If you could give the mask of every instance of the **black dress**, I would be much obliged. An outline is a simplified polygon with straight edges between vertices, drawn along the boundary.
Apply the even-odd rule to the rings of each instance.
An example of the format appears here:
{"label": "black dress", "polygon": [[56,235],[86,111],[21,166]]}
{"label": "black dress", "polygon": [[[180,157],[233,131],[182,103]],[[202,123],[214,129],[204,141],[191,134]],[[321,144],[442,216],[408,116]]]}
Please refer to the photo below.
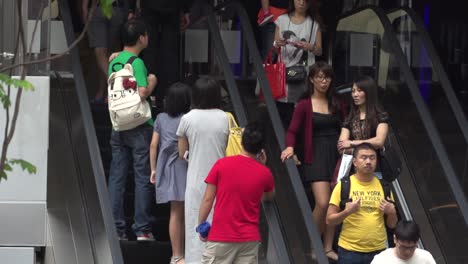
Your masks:
{"label": "black dress", "polygon": [[313,159],[312,164],[303,164],[303,181],[306,183],[321,181],[330,181],[335,169],[336,163],[339,157],[339,154],[337,150],[337,143],[341,130],[341,126],[339,114],[324,114],[313,112]]}

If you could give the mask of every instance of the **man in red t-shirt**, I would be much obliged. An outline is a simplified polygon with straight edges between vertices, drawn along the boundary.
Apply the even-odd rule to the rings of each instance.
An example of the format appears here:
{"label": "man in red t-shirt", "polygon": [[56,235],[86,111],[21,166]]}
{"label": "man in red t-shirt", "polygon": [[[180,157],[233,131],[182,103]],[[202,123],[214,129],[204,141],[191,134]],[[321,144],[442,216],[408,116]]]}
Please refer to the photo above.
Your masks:
{"label": "man in red t-shirt", "polygon": [[261,199],[267,200],[272,199],[274,194],[274,181],[270,170],[264,165],[266,158],[263,148],[264,143],[263,132],[254,124],[246,126],[242,136],[243,153],[239,155],[223,158],[217,161],[209,173],[205,181],[207,186],[199,213],[199,224],[205,222],[216,198],[212,223],[207,239],[200,237],[200,239],[208,241],[202,258],[202,263],[258,263],[258,250],[261,239],[259,229],[259,211]]}

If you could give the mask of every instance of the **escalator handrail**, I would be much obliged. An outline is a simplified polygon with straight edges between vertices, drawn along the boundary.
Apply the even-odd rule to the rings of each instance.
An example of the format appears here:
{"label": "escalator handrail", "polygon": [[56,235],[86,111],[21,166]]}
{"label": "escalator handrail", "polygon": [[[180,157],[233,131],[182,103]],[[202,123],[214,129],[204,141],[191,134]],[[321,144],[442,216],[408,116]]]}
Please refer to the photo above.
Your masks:
{"label": "escalator handrail", "polygon": [[[228,4],[233,8],[239,17],[241,23],[246,44],[250,53],[259,84],[264,96],[264,100],[269,114],[275,135],[281,149],[285,149],[285,131],[280,120],[279,114],[275,104],[263,66],[263,62],[260,55],[254,35],[252,27],[249,21],[248,16],[243,6],[237,1],[233,1]],[[293,190],[297,200],[310,241],[312,243],[318,263],[328,263],[328,260],[324,252],[322,243],[318,229],[313,219],[308,200],[296,166],[293,160],[290,159],[286,161],[287,170],[291,180]],[[280,162],[278,157],[278,162]]]}
{"label": "escalator handrail", "polygon": [[[218,55],[217,58],[223,69],[225,80],[239,125],[244,126],[247,124],[247,117],[242,102],[237,85],[232,72],[227,54],[221,36],[220,30],[216,22],[215,13],[210,5],[206,5],[208,13],[208,25],[215,49]],[[283,235],[281,233],[281,228],[279,222],[279,217],[276,213],[273,202],[262,202],[262,207],[265,214],[276,252],[280,263],[291,263],[290,258]]]}
{"label": "escalator handrail", "polygon": [[[428,109],[419,91],[416,81],[404,55],[392,26],[385,12],[380,8],[370,5],[366,5],[354,10],[349,11],[337,17],[336,26],[338,25],[338,21],[344,18],[351,16],[367,9],[373,11],[380,20],[384,28],[387,37],[388,43],[403,74],[408,86],[409,90],[430,140],[434,148],[436,155],[440,162],[445,176],[448,182],[463,218],[466,225],[468,228],[468,204],[452,164],[448,158],[447,151],[442,143],[441,138]],[[335,26],[334,32],[336,33],[336,28]]]}
{"label": "escalator handrail", "polygon": [[389,14],[399,10],[406,12],[413,22],[419,35],[422,39],[421,41],[424,45],[429,58],[430,58],[432,65],[436,72],[439,78],[442,85],[443,90],[445,93],[459,126],[467,144],[468,144],[468,122],[459,101],[456,96],[453,88],[445,70],[438,55],[430,37],[425,27],[423,22],[420,17],[415,11],[407,7],[402,7],[386,12]]}
{"label": "escalator handrail", "polygon": [[[242,27],[245,40],[253,62],[260,86],[264,95],[265,101],[276,137],[281,149],[284,149],[285,145],[284,139],[285,137],[284,129],[280,120],[279,116],[263,67],[261,59],[251,25],[244,7],[235,0],[224,2],[223,7],[229,6],[234,9],[240,20]],[[297,198],[310,240],[314,248],[318,263],[329,263],[325,255],[318,230],[313,220],[311,210],[296,167],[292,159],[286,162],[288,172],[290,176],[294,192]],[[237,93],[237,87],[234,80],[227,57],[225,54],[224,47],[220,41],[218,44],[223,51],[217,59],[224,60],[225,65],[222,65],[224,70],[224,74],[227,74],[226,82],[230,93],[232,92]],[[246,115],[241,113],[243,112],[242,102],[234,98],[233,104],[236,115],[241,125],[247,122]],[[211,7],[213,15],[214,10],[221,10],[221,8]],[[214,22],[209,22],[213,27]]]}
{"label": "escalator handrail", "polygon": [[[81,113],[89,151],[89,155],[92,167],[99,199],[100,207],[102,212],[103,222],[111,256],[112,263],[119,264],[123,264],[124,262],[114,223],[106,184],[104,171],[97,138],[87,94],[86,87],[81,68],[78,46],[75,46],[70,52],[72,70],[75,83],[76,92]],[[75,38],[71,16],[68,1],[59,1],[60,12],[62,16],[67,43],[69,44],[73,42]]]}

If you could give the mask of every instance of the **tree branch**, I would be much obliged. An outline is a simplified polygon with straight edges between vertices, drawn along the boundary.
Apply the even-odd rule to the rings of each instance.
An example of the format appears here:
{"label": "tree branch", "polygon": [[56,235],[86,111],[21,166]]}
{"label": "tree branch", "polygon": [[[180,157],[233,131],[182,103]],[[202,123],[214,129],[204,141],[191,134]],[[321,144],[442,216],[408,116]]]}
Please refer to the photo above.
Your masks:
{"label": "tree branch", "polygon": [[[7,159],[6,156],[9,145],[11,141],[16,124],[17,117],[19,110],[19,99],[21,99],[22,89],[18,89],[17,98],[16,96],[14,113],[12,121],[12,125],[9,129],[9,107],[6,108],[7,122],[5,129],[5,136],[3,140],[1,153],[0,160],[0,172],[4,172],[5,167]],[[22,46],[23,58],[25,58],[26,52],[26,46],[24,36],[23,22],[21,18],[21,7],[22,5],[21,0],[17,0],[17,8],[19,20],[18,32],[17,41],[15,48],[15,53],[13,63],[16,59],[16,56],[18,52],[20,42]],[[25,77],[26,72],[23,66],[21,75],[24,79],[23,74]],[[11,85],[8,85],[8,97],[10,97],[10,93]],[[10,71],[10,77],[12,72],[13,67]]]}
{"label": "tree branch", "polygon": [[94,0],[84,27],[83,30],[78,37],[64,52],[51,56],[42,59],[31,61],[27,61],[20,63],[4,67],[5,68],[0,68],[0,72],[4,72],[8,70],[23,66],[31,65],[46,62],[52,60],[57,59],[64,56],[72,50],[83,38],[88,29],[90,22],[91,19],[97,6],[98,2],[97,0]]}

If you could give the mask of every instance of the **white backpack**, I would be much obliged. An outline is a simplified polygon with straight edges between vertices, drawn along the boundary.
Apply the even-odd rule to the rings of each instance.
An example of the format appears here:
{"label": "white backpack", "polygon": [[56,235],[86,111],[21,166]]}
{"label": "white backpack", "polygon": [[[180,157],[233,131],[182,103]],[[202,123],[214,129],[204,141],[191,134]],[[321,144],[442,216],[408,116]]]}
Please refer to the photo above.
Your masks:
{"label": "white backpack", "polygon": [[[149,104],[146,100],[142,100],[138,92],[138,86],[134,77],[132,63],[138,57],[132,56],[124,66],[122,63],[117,63],[113,65],[113,68],[118,65],[123,66],[122,69],[113,72],[108,79],[108,94],[109,98],[108,102],[110,118],[111,119],[114,130],[119,131],[129,130],[145,123],[151,118],[151,110]],[[132,88],[128,88],[128,83],[134,84]],[[127,88],[123,87],[126,82],[127,84]]]}

